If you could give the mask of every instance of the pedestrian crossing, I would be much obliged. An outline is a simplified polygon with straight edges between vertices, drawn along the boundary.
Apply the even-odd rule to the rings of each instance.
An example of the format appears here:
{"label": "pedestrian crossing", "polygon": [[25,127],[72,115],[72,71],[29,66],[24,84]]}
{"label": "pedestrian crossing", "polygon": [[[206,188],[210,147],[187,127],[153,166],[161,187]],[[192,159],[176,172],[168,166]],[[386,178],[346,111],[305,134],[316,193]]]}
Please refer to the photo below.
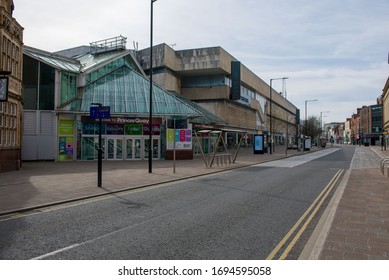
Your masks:
{"label": "pedestrian crossing", "polygon": [[284,159],[268,162],[255,165],[255,166],[262,167],[271,167],[288,168],[292,168],[303,164],[308,162],[328,155],[340,150],[340,148],[335,148],[331,149],[322,150],[312,153],[304,154],[300,156],[295,156]]}

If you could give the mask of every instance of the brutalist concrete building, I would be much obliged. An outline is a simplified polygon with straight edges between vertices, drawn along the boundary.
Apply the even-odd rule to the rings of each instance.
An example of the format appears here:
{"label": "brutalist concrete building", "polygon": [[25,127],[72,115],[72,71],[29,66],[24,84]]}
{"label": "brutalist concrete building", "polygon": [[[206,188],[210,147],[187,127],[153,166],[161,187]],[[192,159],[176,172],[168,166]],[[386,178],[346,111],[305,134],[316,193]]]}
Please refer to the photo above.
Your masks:
{"label": "brutalist concrete building", "polygon": [[[280,93],[272,90],[272,101],[270,97],[270,86],[221,47],[216,47],[182,50],[175,50],[166,44],[161,44],[153,48],[153,80],[166,90],[177,93],[195,102],[212,113],[224,120],[227,124],[222,127],[228,132],[226,138],[229,145],[237,143],[241,131],[247,133],[248,143],[253,134],[261,134],[268,135],[270,128],[270,103],[272,103],[272,127],[274,134],[274,141],[276,145],[286,143],[294,145],[298,131],[296,121],[296,114],[297,108]],[[139,62],[146,74],[150,73],[150,48],[137,51],[137,57]],[[237,74],[239,83],[237,91],[233,91],[234,78]],[[197,127],[201,129],[201,125]]]}

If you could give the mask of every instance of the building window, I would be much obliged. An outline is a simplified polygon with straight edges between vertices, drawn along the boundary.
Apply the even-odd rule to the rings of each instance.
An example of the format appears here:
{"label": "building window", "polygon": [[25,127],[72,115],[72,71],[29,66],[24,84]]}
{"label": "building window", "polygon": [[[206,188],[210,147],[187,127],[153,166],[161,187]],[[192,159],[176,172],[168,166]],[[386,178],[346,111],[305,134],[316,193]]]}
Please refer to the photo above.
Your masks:
{"label": "building window", "polygon": [[62,72],[61,77],[61,104],[63,104],[77,97],[77,85],[76,81],[77,79],[77,75],[73,73]]}
{"label": "building window", "polygon": [[24,64],[23,71],[23,75],[24,97],[24,109],[37,110],[38,94],[38,68],[39,66],[37,61],[25,55],[23,63]]}
{"label": "building window", "polygon": [[23,76],[24,96],[25,102],[24,109],[33,110],[54,110],[55,81],[55,69],[30,57],[25,55],[24,57]]}
{"label": "building window", "polygon": [[0,109],[0,146],[2,147],[9,146],[13,146],[17,145],[17,111],[16,104],[9,102],[5,102],[1,104]]}
{"label": "building window", "polygon": [[55,82],[55,69],[45,64],[41,63],[40,66],[40,73],[39,96],[39,110],[53,110],[54,108],[54,104]]}

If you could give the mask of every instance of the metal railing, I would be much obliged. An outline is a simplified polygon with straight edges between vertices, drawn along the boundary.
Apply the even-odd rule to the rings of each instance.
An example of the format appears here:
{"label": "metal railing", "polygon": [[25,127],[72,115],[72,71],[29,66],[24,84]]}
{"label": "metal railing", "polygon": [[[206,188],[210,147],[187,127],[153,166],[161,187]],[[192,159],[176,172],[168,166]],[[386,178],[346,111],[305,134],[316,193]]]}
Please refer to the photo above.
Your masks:
{"label": "metal railing", "polygon": [[387,167],[387,171],[386,174],[388,178],[389,176],[389,158],[383,158],[380,162],[380,169],[382,174],[385,175],[385,167]]}
{"label": "metal railing", "polygon": [[107,39],[94,42],[90,43],[90,48],[91,54],[95,54],[114,50],[122,50],[126,49],[126,42],[127,38],[123,36],[120,35],[120,36]]}

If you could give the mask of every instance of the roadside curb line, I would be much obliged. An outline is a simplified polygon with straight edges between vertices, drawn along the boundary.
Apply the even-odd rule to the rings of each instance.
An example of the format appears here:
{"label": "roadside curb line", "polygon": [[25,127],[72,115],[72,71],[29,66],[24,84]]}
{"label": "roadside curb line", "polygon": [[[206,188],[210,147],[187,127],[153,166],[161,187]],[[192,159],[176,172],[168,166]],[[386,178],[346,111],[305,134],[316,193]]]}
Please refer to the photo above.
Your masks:
{"label": "roadside curb line", "polygon": [[[260,164],[292,157],[301,155],[299,154],[295,154],[293,155],[289,155],[275,159],[271,159],[259,162],[242,164],[238,166],[229,166],[224,169],[214,170],[209,172],[196,174],[174,179],[168,179],[163,181],[130,187],[118,190],[111,191],[106,189],[103,186],[102,189],[106,190],[106,193],[102,193],[90,195],[87,195],[79,197],[47,203],[37,205],[28,207],[15,209],[2,212],[0,212],[0,216],[10,215],[15,213],[31,211],[41,208],[50,207],[62,204],[71,203],[83,200],[96,198],[130,191],[137,190],[158,185],[163,184],[173,183],[194,178],[210,175],[237,169],[244,168]],[[313,151],[309,153],[316,152],[317,151]]]}

